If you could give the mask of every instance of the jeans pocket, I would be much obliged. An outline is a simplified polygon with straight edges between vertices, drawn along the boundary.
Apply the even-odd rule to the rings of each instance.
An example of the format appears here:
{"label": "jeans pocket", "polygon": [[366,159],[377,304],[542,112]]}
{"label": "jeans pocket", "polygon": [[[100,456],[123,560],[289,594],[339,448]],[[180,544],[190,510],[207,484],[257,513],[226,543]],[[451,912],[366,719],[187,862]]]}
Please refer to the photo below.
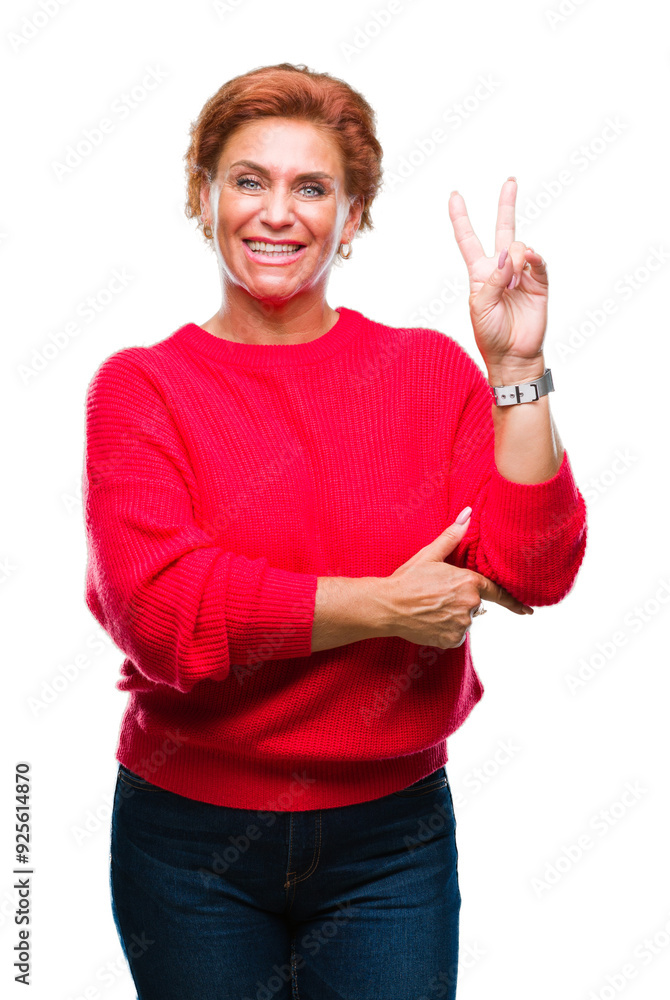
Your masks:
{"label": "jeans pocket", "polygon": [[124,785],[137,789],[158,792],[165,791],[163,789],[133,772],[119,762],[118,769],[118,777]]}
{"label": "jeans pocket", "polygon": [[391,793],[393,795],[401,797],[414,797],[426,794],[448,786],[448,780],[446,774],[445,766],[443,765],[436,771],[401,790]]}

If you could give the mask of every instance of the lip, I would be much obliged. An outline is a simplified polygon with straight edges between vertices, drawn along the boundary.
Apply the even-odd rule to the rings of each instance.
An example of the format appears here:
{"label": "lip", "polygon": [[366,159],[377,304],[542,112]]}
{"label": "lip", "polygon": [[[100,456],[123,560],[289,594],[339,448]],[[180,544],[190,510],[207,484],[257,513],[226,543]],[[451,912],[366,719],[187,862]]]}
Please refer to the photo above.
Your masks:
{"label": "lip", "polygon": [[[306,249],[306,246],[302,246],[296,251],[292,253],[282,253],[276,260],[270,259],[252,251],[244,240],[242,240],[245,253],[249,259],[258,264],[266,266],[285,266],[299,259]],[[284,245],[295,241],[275,241],[263,240],[263,242],[270,243],[274,245]]]}
{"label": "lip", "polygon": [[265,237],[250,237],[243,240],[244,241],[257,242],[261,242],[268,243],[273,245],[277,245],[302,244],[302,241],[290,240],[285,240],[277,241],[269,239]]}

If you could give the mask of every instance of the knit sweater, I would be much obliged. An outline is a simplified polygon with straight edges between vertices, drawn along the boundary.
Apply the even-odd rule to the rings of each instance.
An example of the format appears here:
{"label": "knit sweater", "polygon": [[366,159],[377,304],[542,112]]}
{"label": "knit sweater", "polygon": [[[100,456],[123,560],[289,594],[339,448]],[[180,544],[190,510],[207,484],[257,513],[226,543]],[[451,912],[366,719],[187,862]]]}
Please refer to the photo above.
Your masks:
{"label": "knit sweater", "polygon": [[481,573],[530,606],[557,604],[573,586],[586,547],[586,509],[565,452],[559,471],[545,483],[521,484],[503,478],[495,466],[491,391],[481,370],[452,337],[433,329],[387,327],[350,308],[338,307],[339,319],[326,333],[307,343],[269,345],[227,341],[190,322],[150,347],[125,347],[102,361],[88,385],[82,491],[88,552],[84,597],[89,610],[125,656],[115,687],[129,694],[115,752],[118,761],[159,787],[192,799],[241,809],[299,811],[360,803],[398,791],[447,763],[447,740],[482,697],[484,687],[472,664],[469,633],[458,648],[423,647],[399,637],[375,637],[311,653],[317,577],[385,577],[436,538],[468,504],[473,510],[467,533],[445,562]]}

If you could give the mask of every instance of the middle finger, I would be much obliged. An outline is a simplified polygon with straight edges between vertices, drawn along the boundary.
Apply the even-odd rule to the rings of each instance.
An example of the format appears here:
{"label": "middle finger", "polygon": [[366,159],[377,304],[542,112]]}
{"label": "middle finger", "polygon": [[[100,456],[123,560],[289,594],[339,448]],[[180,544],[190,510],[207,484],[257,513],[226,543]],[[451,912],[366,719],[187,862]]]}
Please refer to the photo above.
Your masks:
{"label": "middle finger", "polygon": [[510,177],[504,183],[500,194],[495,235],[495,251],[496,257],[505,247],[509,247],[515,241],[515,204],[517,189],[516,178]]}

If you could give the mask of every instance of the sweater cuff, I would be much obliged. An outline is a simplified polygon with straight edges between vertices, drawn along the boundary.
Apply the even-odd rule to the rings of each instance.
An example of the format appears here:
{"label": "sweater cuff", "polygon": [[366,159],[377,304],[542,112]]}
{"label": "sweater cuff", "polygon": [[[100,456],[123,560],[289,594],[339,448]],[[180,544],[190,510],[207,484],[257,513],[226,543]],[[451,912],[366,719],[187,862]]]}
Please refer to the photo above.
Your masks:
{"label": "sweater cuff", "polygon": [[489,485],[488,500],[491,509],[496,511],[496,525],[498,529],[505,525],[512,535],[534,536],[552,529],[559,530],[576,510],[583,508],[584,504],[575,481],[566,449],[559,469],[552,478],[543,482],[523,484],[510,481],[502,476],[495,465]]}
{"label": "sweater cuff", "polygon": [[261,659],[282,659],[311,656],[312,637],[318,576],[290,571],[276,567],[268,567],[262,577],[257,596],[256,614],[263,625],[263,638],[257,652]]}

